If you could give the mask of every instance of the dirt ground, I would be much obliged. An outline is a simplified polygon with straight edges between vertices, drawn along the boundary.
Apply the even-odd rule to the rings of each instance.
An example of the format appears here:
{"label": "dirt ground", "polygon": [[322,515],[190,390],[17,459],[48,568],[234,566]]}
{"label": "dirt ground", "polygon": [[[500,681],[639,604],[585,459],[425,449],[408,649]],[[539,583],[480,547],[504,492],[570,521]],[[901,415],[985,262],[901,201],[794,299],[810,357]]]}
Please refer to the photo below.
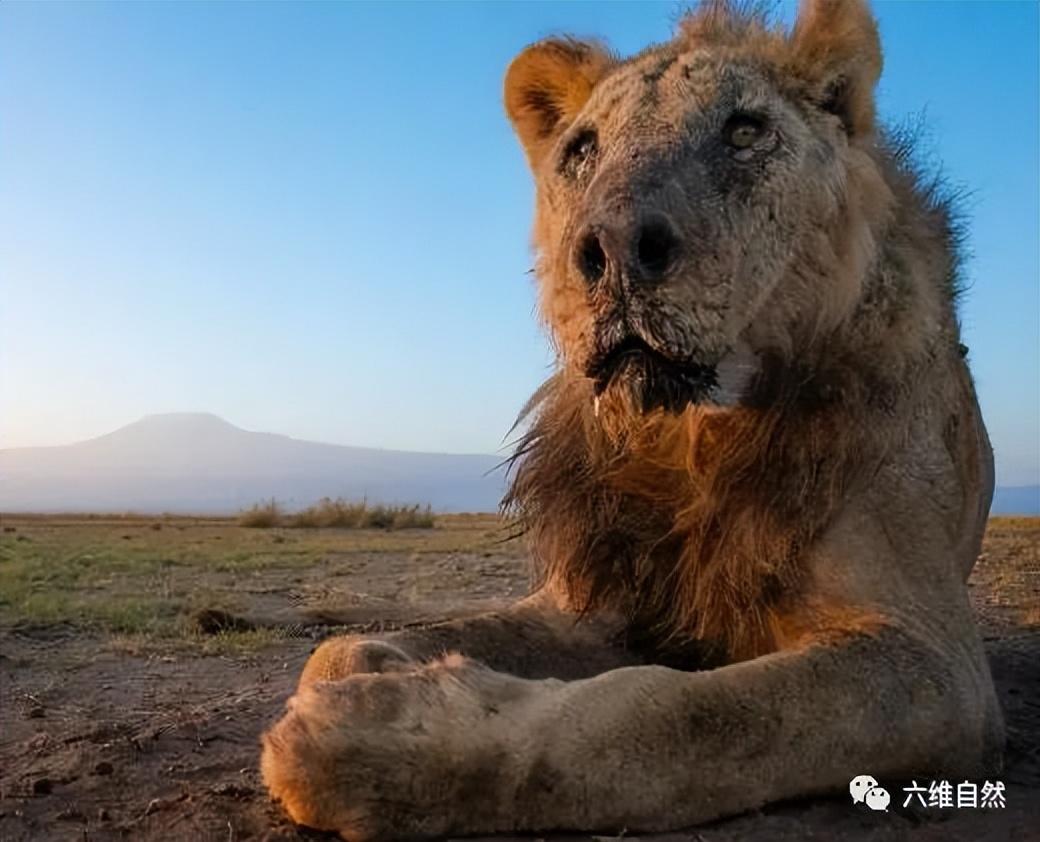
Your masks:
{"label": "dirt ground", "polygon": [[[132,840],[216,842],[332,839],[290,825],[266,798],[257,771],[258,734],[278,715],[309,652],[327,634],[428,622],[513,599],[528,587],[522,546],[502,540],[501,526],[491,517],[466,516],[439,520],[436,529],[389,533],[340,530],[245,530],[226,520],[3,518],[0,533],[0,841],[9,842]],[[651,837],[662,842],[728,842],[738,840],[1040,840],[1040,519],[994,519],[970,586],[1007,719],[1006,809],[904,809],[899,789],[887,814],[851,805],[847,795],[784,804],[689,831]],[[246,619],[234,627],[211,633],[229,615]],[[540,838],[590,840],[580,836]]]}

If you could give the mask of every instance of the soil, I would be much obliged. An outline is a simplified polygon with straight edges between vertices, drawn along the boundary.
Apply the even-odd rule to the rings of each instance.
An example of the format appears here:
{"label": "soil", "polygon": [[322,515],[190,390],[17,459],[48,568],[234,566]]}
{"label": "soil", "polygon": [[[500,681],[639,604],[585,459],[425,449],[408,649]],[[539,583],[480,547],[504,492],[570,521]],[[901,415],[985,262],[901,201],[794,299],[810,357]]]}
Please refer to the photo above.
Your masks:
{"label": "soil", "polygon": [[[207,842],[317,840],[334,837],[293,827],[267,798],[257,772],[258,736],[279,714],[308,655],[328,627],[311,624],[254,652],[205,656],[184,647],[136,652],[116,649],[106,637],[66,623],[35,624],[20,622],[0,629],[0,840],[11,842],[138,840]],[[892,808],[884,814],[851,804],[848,795],[786,803],[684,832],[624,837],[689,842],[728,842],[732,840],[1040,840],[1040,520],[991,529],[971,582],[971,591],[1007,720],[1006,807],[1002,809],[904,809],[902,791],[892,792]],[[394,625],[472,611],[522,592],[528,577],[520,554],[431,554],[424,569],[438,572],[418,603],[400,599],[404,564],[387,555],[382,564],[368,564],[356,583],[355,602],[367,622]],[[611,838],[573,835],[531,838],[583,840]],[[258,588],[257,611],[269,591]]]}

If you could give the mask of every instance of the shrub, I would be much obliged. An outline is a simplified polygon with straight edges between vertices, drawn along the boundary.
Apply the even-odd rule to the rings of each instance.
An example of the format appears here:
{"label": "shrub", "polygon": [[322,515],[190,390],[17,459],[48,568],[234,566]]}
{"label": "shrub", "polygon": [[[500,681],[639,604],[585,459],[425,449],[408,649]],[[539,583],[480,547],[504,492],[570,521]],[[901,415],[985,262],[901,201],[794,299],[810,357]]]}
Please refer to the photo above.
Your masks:
{"label": "shrub", "polygon": [[238,525],[249,528],[272,528],[282,524],[284,516],[280,506],[275,500],[271,500],[258,503],[240,513],[238,519]]}
{"label": "shrub", "polygon": [[393,514],[393,518],[390,528],[394,529],[409,528],[431,528],[434,524],[434,518],[431,506],[427,504],[423,509],[418,504],[411,507],[399,506]]}
{"label": "shrub", "polygon": [[413,528],[431,528],[435,524],[431,505],[369,505],[367,501],[355,502],[325,497],[312,506],[291,514],[285,513],[276,501],[272,500],[258,503],[240,513],[238,521],[241,526],[253,528],[269,528],[281,526],[293,528],[338,528],[349,529],[366,528],[391,530]]}

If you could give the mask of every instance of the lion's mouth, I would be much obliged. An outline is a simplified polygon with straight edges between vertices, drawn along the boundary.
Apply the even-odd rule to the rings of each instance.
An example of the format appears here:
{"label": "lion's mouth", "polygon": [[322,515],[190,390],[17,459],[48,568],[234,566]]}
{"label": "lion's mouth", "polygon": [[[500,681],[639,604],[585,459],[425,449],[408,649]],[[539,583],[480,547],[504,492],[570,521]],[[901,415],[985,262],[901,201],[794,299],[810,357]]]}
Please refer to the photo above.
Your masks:
{"label": "lion's mouth", "polygon": [[594,394],[598,397],[615,382],[626,385],[631,395],[644,413],[658,407],[671,412],[680,412],[687,404],[703,402],[718,385],[716,367],[699,364],[693,361],[673,358],[658,351],[638,336],[630,335],[592,359],[586,369],[586,374],[594,383]]}

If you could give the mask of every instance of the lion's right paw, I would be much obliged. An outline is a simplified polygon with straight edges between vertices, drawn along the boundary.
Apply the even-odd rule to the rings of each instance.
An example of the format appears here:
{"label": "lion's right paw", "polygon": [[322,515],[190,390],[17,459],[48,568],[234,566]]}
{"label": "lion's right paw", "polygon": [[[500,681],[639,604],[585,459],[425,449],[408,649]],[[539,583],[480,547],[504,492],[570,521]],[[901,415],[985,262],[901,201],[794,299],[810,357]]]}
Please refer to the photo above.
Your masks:
{"label": "lion's right paw", "polygon": [[288,702],[285,716],[262,737],[261,773],[271,794],[280,803],[295,823],[317,829],[335,831],[350,842],[394,838],[385,825],[390,809],[378,809],[382,801],[391,800],[400,785],[393,773],[400,760],[394,753],[400,738],[396,733],[409,690],[405,674],[359,673],[334,682],[317,681],[301,687]]}
{"label": "lion's right paw", "polygon": [[410,670],[355,675],[334,682],[317,681],[300,689],[288,702],[285,715],[264,735],[261,769],[265,785],[297,824],[338,832],[349,842],[440,837],[451,831],[463,832],[490,831],[510,826],[502,811],[520,776],[514,765],[519,755],[509,736],[521,728],[521,711],[539,688],[551,686],[498,673],[455,654]]}

